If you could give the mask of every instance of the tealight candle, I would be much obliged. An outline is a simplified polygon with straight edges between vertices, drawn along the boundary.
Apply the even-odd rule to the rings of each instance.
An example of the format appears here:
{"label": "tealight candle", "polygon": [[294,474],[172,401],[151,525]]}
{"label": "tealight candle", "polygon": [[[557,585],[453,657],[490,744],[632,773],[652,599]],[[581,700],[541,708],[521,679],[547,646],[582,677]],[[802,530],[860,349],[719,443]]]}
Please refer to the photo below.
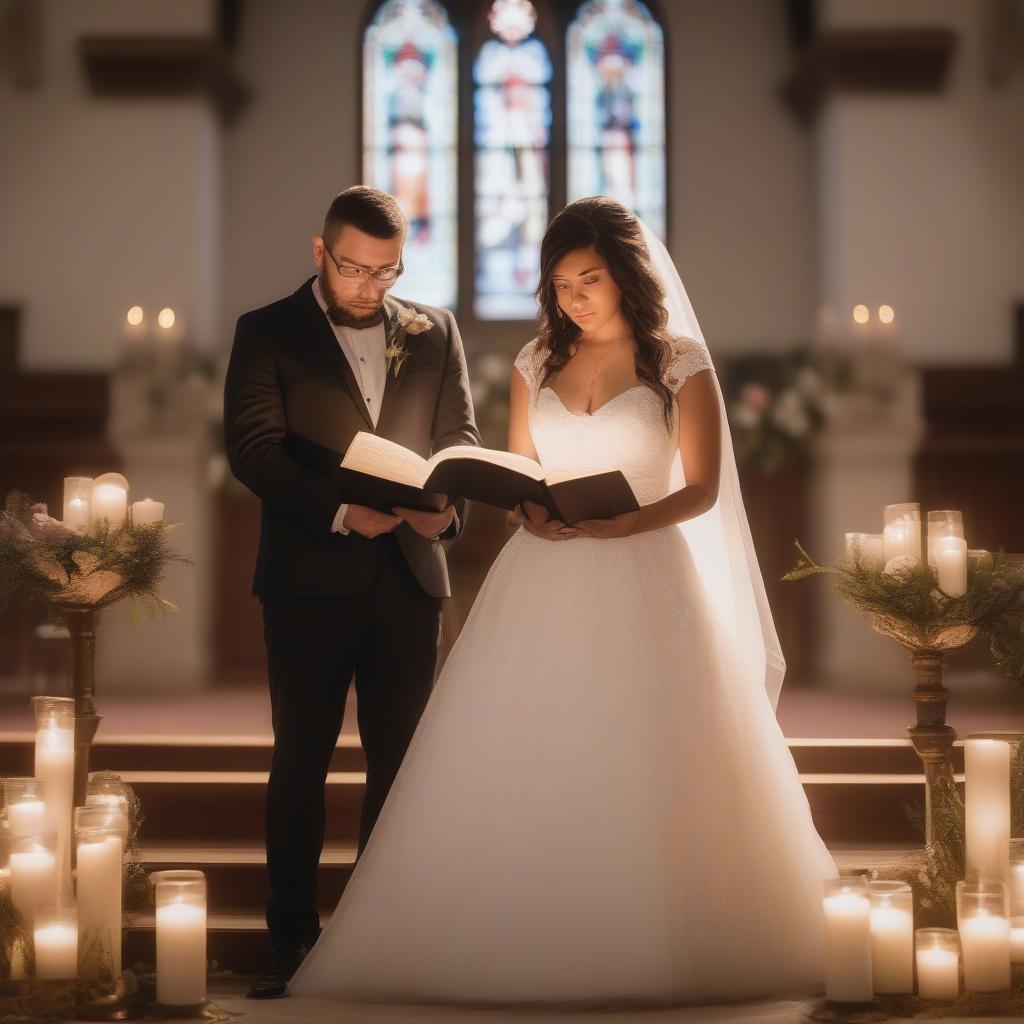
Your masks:
{"label": "tealight candle", "polygon": [[153,873],[151,877],[155,885],[156,917],[157,1003],[169,1006],[192,1006],[204,1003],[206,996],[206,896],[205,877],[201,871],[172,870]]}
{"label": "tealight candle", "polygon": [[955,930],[942,928],[924,928],[916,930],[916,956],[919,998],[954,1002],[959,996],[959,936]]}
{"label": "tealight candle", "polygon": [[851,1003],[871,1001],[873,997],[871,952],[871,906],[864,878],[842,878],[824,880],[825,959],[826,963],[825,991],[827,1001]]}
{"label": "tealight candle", "polygon": [[44,781],[47,827],[57,833],[57,853],[63,891],[70,892],[70,883],[73,793],[74,789],[74,699],[38,696],[31,699],[37,722],[35,754],[35,777]]}
{"label": "tealight candle", "polygon": [[67,528],[84,535],[88,532],[90,523],[90,499],[93,480],[88,477],[65,477],[64,482],[63,507],[63,522]]}
{"label": "tealight candle", "polygon": [[78,963],[78,932],[75,908],[71,906],[43,907],[37,910],[34,931],[36,978],[49,980],[68,980],[76,978]]}
{"label": "tealight candle", "polygon": [[134,502],[131,506],[131,522],[135,526],[149,525],[161,521],[164,517],[165,503],[146,498],[140,501]]}
{"label": "tealight candle", "polygon": [[91,495],[91,516],[92,532],[95,533],[104,523],[111,529],[116,529],[125,523],[127,516],[128,481],[119,473],[108,473],[94,479]]}
{"label": "tealight candle", "polygon": [[874,992],[880,994],[909,993],[913,991],[914,936],[912,890],[906,882],[872,881],[869,887],[871,906],[871,960]]}
{"label": "tealight candle", "polygon": [[1019,740],[1019,734],[1011,733],[968,734],[965,741],[965,793],[967,870],[978,877],[1006,883],[1009,877],[1011,743]]}

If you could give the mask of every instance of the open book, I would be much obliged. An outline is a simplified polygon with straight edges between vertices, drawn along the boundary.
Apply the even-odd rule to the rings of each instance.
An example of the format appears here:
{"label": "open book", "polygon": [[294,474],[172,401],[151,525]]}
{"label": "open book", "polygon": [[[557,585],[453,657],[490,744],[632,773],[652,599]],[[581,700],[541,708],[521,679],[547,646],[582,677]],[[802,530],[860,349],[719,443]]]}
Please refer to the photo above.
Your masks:
{"label": "open book", "polygon": [[538,463],[521,455],[467,445],[443,449],[428,460],[395,443],[367,432],[358,432],[341,462],[342,494],[346,500],[388,511],[395,506],[434,510],[442,508],[452,499],[460,497],[511,510],[525,499],[545,506],[552,517],[571,524],[587,519],[614,516],[640,507],[621,470],[588,470],[546,474]]}

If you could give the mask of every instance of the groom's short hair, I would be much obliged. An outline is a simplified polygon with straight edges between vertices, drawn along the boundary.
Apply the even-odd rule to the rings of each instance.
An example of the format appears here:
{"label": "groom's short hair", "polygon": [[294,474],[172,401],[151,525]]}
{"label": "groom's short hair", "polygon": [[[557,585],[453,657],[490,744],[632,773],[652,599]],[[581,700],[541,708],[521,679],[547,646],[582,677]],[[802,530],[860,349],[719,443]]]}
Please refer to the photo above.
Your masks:
{"label": "groom's short hair", "polygon": [[345,225],[350,225],[374,238],[389,239],[404,233],[407,227],[407,221],[397,201],[388,193],[370,186],[358,185],[346,189],[336,196],[328,210],[324,223],[323,236],[330,246]]}

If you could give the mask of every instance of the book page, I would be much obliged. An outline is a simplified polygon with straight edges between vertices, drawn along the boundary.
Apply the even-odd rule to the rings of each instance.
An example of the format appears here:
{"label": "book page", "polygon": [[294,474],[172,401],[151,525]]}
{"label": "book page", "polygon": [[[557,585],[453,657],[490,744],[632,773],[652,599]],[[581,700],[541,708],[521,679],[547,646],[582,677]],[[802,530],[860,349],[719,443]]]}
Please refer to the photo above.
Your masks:
{"label": "book page", "polygon": [[616,468],[611,467],[596,468],[581,470],[569,470],[559,471],[547,474],[543,479],[549,484],[556,484],[563,483],[592,476],[596,476],[608,473],[616,472]]}
{"label": "book page", "polygon": [[[437,453],[427,463],[430,469],[443,462],[460,459],[464,459],[499,466],[538,481],[545,479],[542,467],[535,461],[519,454],[467,445],[449,447]],[[428,471],[423,479],[429,476]]]}
{"label": "book page", "polygon": [[429,474],[429,464],[417,454],[393,442],[364,431],[359,431],[353,440],[341,463],[343,468],[414,487],[421,487]]}

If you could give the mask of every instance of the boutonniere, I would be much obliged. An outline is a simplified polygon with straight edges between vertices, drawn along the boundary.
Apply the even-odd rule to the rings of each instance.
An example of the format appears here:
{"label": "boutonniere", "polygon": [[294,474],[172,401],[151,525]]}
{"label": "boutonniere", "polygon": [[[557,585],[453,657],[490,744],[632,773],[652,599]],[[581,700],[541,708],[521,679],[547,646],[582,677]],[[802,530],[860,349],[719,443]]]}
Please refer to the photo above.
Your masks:
{"label": "boutonniere", "polygon": [[391,329],[385,353],[386,361],[386,370],[392,370],[396,379],[409,353],[405,343],[407,336],[423,333],[435,325],[426,315],[406,306],[398,305],[394,317],[390,318]]}

